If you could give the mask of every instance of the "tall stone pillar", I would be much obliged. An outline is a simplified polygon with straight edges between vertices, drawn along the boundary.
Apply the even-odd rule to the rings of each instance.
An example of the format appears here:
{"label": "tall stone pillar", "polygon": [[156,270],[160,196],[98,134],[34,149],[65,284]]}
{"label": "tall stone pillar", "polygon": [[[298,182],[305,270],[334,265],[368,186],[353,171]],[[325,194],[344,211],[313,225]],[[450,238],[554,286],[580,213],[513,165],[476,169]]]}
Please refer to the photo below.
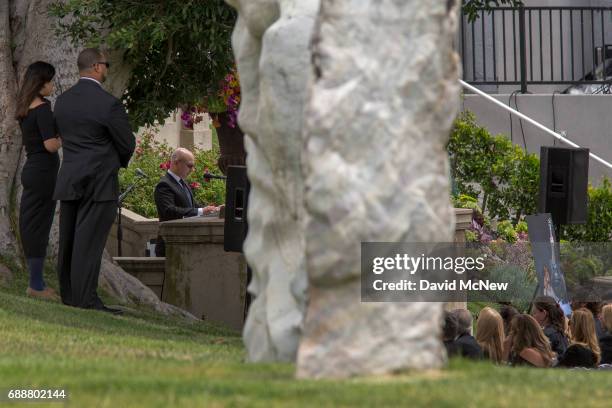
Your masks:
{"label": "tall stone pillar", "polygon": [[241,82],[242,99],[238,121],[244,132],[248,174],[251,184],[248,213],[249,231],[244,248],[246,258],[253,271],[253,278],[248,290],[256,297],[250,308],[243,335],[250,361],[295,361],[303,320],[307,282],[305,268],[305,246],[303,225],[303,179],[301,165],[303,111],[310,71],[310,53],[308,48],[318,7],[319,0],[226,0],[240,13],[232,40]]}
{"label": "tall stone pillar", "polygon": [[304,378],[325,378],[383,374],[412,369],[438,368],[445,363],[445,355],[440,338],[441,303],[362,303],[360,297],[360,243],[372,241],[413,242],[451,242],[454,234],[454,218],[449,196],[449,167],[445,145],[459,103],[458,64],[451,44],[457,25],[457,0],[360,0],[322,0],[313,45],[313,82],[305,112],[305,151],[302,157],[305,179],[306,263],[309,281],[309,300],[304,331],[298,354],[297,376]]}

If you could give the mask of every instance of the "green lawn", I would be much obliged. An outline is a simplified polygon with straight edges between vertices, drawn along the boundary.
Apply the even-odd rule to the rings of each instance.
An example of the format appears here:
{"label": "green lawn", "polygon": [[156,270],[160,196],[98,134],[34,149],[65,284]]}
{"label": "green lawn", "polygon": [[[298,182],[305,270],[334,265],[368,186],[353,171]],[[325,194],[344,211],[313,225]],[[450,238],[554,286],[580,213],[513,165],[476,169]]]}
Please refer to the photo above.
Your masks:
{"label": "green lawn", "polygon": [[243,362],[245,354],[240,338],[237,334],[202,323],[192,324],[160,317],[146,311],[139,310],[120,317],[65,307],[59,304],[29,299],[21,295],[22,289],[0,289],[0,391],[12,388],[66,388],[70,394],[66,403],[9,404],[0,402],[0,406],[103,407],[136,407],[303,406],[408,406],[447,407],[462,406],[485,407],[561,406],[610,407],[612,399],[612,372],[590,372],[498,367],[485,363],[452,362],[447,370],[382,378],[357,379],[346,381],[297,381],[293,379],[293,364],[247,364]]}

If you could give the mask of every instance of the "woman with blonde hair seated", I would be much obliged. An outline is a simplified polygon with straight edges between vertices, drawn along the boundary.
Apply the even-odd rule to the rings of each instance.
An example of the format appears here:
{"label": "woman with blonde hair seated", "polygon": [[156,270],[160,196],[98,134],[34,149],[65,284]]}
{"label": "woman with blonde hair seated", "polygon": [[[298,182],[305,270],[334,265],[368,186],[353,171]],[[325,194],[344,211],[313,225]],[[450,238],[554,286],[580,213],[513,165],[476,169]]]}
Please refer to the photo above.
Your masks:
{"label": "woman with blonde hair seated", "polygon": [[570,321],[570,336],[571,344],[565,353],[559,360],[559,366],[564,367],[578,367],[595,368],[599,363],[601,355],[592,314],[588,309],[580,309],[573,312]]}
{"label": "woman with blonde hair seated", "polygon": [[489,307],[485,307],[479,313],[476,326],[476,340],[482,349],[484,354],[484,357],[498,363],[502,363],[503,353],[503,343],[505,339],[503,320],[500,314],[494,309]]}
{"label": "woman with blonde hair seated", "polygon": [[525,314],[521,314],[514,317],[511,323],[510,332],[504,343],[504,360],[509,362],[513,366],[520,365],[524,365],[543,368],[552,366],[553,354],[551,350],[550,343],[537,321],[532,316]]}
{"label": "woman with blonde hair seated", "polygon": [[612,364],[612,304],[609,304],[603,307],[601,317],[602,325],[604,329],[604,333],[599,339],[601,354],[601,364]]}

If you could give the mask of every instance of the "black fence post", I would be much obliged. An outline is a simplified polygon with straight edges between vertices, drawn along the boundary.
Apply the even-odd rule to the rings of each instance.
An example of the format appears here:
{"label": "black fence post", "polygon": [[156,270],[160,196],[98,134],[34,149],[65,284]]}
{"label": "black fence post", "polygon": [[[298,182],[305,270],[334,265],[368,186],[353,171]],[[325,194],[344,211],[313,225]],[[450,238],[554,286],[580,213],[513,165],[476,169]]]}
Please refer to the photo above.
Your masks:
{"label": "black fence post", "polygon": [[527,93],[527,61],[526,36],[525,11],[524,6],[518,6],[519,18],[519,28],[520,62],[520,74],[521,90],[520,92],[524,94]]}

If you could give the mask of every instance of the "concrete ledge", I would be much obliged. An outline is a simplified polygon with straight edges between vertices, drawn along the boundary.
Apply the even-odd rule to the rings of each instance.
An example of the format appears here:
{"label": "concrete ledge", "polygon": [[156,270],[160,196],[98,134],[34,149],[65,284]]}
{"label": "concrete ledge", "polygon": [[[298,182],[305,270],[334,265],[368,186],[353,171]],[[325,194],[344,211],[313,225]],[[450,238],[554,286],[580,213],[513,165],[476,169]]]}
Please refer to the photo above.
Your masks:
{"label": "concrete ledge", "polygon": [[224,220],[220,218],[198,217],[193,217],[179,220],[167,221],[160,224],[160,233],[164,238],[165,244],[193,244],[210,243],[223,244],[224,240]]}
{"label": "concrete ledge", "polygon": [[455,228],[455,242],[465,242],[465,230],[469,228],[472,222],[472,218],[473,210],[469,209],[455,208],[455,217],[456,221]]}
{"label": "concrete ledge", "polygon": [[[144,257],[146,245],[151,239],[155,239],[158,233],[159,223],[158,218],[147,218],[124,208],[122,211],[122,229],[123,233],[122,246],[122,257]],[[118,256],[117,243],[117,220],[115,219],[106,242],[106,248],[112,256]]]}

